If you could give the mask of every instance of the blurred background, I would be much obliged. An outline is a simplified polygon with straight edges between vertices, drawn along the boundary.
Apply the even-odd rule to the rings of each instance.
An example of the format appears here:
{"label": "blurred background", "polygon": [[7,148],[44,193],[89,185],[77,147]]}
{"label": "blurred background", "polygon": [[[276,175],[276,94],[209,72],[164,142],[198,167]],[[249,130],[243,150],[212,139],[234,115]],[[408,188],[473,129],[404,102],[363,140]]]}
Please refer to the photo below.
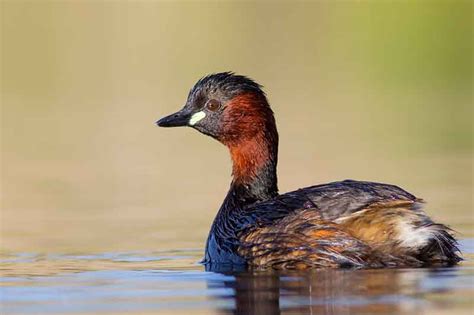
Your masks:
{"label": "blurred background", "polygon": [[191,129],[159,129],[153,123],[159,118],[180,108],[195,81],[208,73],[231,70],[251,77],[263,85],[275,112],[280,134],[279,184],[281,193],[314,184],[348,178],[394,183],[427,200],[428,213],[461,233],[461,237],[473,237],[472,1],[399,1],[217,2],[195,1],[182,2],[154,1],[5,1],[1,3],[1,249],[10,252],[89,252],[202,248],[213,218],[229,186],[231,166],[225,147]]}

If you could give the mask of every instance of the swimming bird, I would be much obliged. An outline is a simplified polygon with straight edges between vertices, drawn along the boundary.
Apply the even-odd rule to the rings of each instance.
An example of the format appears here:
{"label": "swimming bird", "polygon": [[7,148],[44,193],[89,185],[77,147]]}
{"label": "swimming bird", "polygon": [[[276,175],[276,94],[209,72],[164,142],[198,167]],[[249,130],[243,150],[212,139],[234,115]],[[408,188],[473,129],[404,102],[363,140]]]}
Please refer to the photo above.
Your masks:
{"label": "swimming bird", "polygon": [[461,260],[457,242],[448,226],[434,222],[422,209],[423,200],[394,185],[363,181],[347,180],[312,186],[279,195],[277,181],[278,135],[274,115],[261,85],[248,77],[228,72],[206,75],[199,80],[190,91],[185,106],[177,112],[157,121],[157,125],[163,127],[189,126],[215,139],[228,147],[232,161],[232,179],[229,190],[213,222],[208,238],[203,262],[208,265],[216,264],[237,265],[260,269],[270,268],[277,269],[336,268],[346,267],[353,268],[409,267],[454,265]]}

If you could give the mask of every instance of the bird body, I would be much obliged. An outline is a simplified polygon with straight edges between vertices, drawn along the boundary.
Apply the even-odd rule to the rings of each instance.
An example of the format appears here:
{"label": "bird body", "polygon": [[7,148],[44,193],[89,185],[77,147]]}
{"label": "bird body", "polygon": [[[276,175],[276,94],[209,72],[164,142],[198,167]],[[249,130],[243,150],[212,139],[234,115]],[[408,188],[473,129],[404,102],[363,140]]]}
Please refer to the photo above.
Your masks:
{"label": "bird body", "polygon": [[276,169],[278,157],[278,135],[273,113],[259,84],[246,77],[226,72],[207,76],[198,81],[189,94],[186,104],[182,110],[159,120],[157,124],[164,127],[189,126],[218,140],[229,148],[233,164],[232,174],[233,178],[229,191],[214,220],[207,241],[204,263],[210,266],[218,264],[243,265],[255,268],[275,268],[296,269],[328,267],[332,268],[343,267],[368,268],[439,265],[452,265],[460,260],[456,241],[449,228],[444,225],[433,222],[422,209],[423,201],[397,186],[378,183],[349,180],[308,187],[284,194],[278,194]]}

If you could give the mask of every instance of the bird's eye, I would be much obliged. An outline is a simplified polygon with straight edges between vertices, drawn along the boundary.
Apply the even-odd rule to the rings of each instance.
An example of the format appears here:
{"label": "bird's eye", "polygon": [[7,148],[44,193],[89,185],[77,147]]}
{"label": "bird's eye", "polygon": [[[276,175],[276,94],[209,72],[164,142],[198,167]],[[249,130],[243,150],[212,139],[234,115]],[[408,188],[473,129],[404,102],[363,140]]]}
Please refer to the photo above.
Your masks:
{"label": "bird's eye", "polygon": [[214,99],[212,99],[208,101],[206,105],[207,109],[209,109],[211,111],[217,111],[220,107],[220,102]]}

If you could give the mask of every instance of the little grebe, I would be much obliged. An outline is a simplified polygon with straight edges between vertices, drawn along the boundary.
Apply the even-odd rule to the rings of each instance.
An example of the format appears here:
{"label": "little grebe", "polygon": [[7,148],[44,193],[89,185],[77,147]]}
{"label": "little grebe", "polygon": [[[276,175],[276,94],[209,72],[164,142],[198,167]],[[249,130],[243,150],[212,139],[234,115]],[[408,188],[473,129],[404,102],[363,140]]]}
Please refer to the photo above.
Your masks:
{"label": "little grebe", "polygon": [[207,76],[199,80],[189,93],[186,104],[180,111],[159,120],[157,124],[162,127],[190,126],[197,130],[218,140],[229,148],[233,164],[232,174],[233,178],[229,191],[212,225],[207,241],[204,264],[235,264],[261,268],[358,267],[381,267],[451,265],[461,260],[457,243],[447,226],[433,222],[421,208],[423,201],[397,186],[379,183],[347,180],[308,187],[284,194],[278,195],[276,167],[278,150],[278,135],[272,110],[260,85],[247,77],[227,72]]}

